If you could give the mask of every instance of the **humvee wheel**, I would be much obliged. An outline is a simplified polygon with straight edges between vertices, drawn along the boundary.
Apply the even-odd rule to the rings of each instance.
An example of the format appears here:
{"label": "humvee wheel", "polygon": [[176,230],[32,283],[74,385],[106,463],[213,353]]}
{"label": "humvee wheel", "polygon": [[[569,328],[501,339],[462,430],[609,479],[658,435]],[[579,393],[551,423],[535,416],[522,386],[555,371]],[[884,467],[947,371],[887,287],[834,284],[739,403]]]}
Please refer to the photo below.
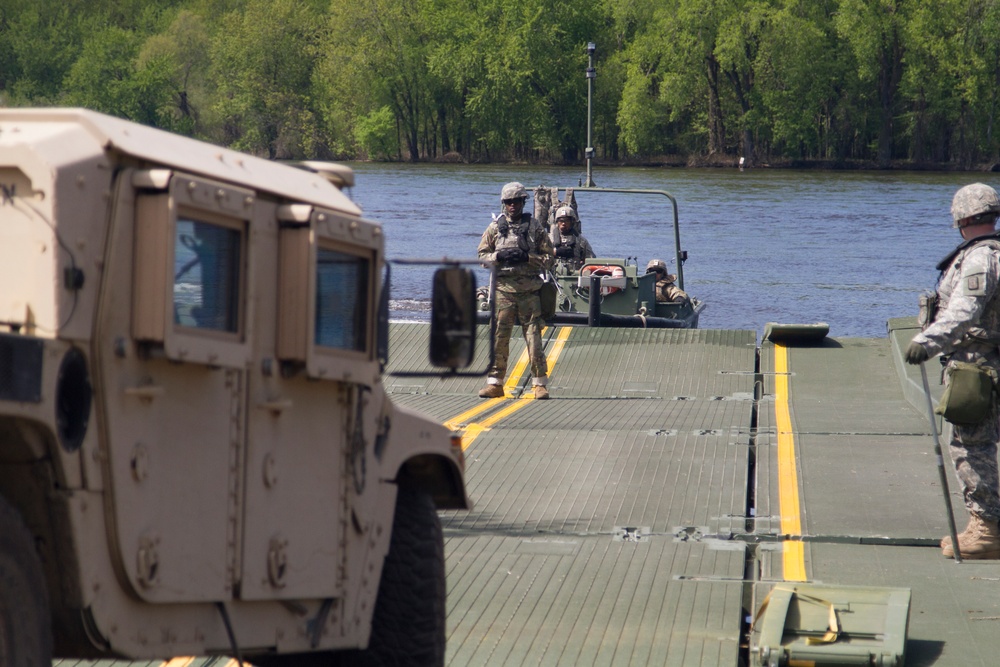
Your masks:
{"label": "humvee wheel", "polygon": [[0,498],[0,665],[15,667],[49,667],[52,663],[52,628],[44,576],[33,538],[25,526],[20,516],[7,502]]}
{"label": "humvee wheel", "polygon": [[252,657],[252,662],[263,667],[328,667],[343,665],[370,667],[405,665],[435,666],[444,664],[445,648],[445,608],[446,588],[442,529],[433,501],[427,493],[400,488],[397,495],[392,536],[381,576],[368,649],[329,653]]}

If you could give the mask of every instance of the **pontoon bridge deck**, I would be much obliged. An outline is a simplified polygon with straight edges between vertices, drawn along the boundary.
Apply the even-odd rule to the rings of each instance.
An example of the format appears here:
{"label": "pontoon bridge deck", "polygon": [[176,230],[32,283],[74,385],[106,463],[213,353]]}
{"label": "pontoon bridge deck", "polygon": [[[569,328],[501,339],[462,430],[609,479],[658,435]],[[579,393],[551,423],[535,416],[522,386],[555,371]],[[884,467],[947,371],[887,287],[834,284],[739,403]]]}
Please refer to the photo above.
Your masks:
{"label": "pontoon bridge deck", "polygon": [[[483,401],[474,395],[483,379],[386,378],[395,401],[420,409],[463,431],[472,512],[443,512],[448,576],[447,662],[452,665],[693,665],[737,667],[747,658],[744,633],[767,592],[781,581],[910,588],[911,592],[906,665],[997,665],[1000,654],[1000,561],[957,562],[942,557],[937,542],[949,530],[918,368],[904,366],[900,352],[914,332],[912,319],[890,321],[888,337],[876,339],[830,338],[809,345],[757,343],[755,331],[547,328],[551,401],[531,400],[522,342],[513,339],[507,398]],[[420,324],[394,324],[392,335],[392,368],[412,369],[425,364]],[[950,465],[946,461],[959,530],[966,520]],[[938,393],[936,361],[928,364],[933,389]],[[227,664],[228,660],[198,659],[190,665]],[[61,667],[114,663],[58,661]]]}

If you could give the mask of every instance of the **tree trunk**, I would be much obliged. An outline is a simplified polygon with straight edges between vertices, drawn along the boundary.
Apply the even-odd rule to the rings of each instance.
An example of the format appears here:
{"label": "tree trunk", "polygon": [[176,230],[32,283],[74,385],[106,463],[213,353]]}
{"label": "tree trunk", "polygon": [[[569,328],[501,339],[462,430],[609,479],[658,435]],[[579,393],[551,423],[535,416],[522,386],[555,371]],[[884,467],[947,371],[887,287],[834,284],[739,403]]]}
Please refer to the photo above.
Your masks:
{"label": "tree trunk", "polygon": [[879,167],[886,168],[890,166],[892,156],[894,119],[893,115],[896,96],[902,73],[903,48],[898,35],[894,30],[889,45],[881,52],[878,83],[881,117],[877,159]]}
{"label": "tree trunk", "polygon": [[722,109],[718,91],[719,65],[713,54],[709,53],[705,60],[709,92],[708,103],[709,155],[725,153],[725,130]]}

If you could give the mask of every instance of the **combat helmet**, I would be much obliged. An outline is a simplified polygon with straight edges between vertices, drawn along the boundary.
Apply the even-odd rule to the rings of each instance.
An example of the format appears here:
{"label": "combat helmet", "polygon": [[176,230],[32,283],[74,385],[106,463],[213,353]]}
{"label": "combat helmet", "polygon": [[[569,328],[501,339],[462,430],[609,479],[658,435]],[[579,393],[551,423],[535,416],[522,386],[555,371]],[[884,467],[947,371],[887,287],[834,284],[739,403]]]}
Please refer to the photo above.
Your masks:
{"label": "combat helmet", "polygon": [[969,218],[991,214],[995,215],[1000,213],[1000,197],[995,189],[982,183],[976,183],[961,187],[954,196],[951,208],[951,212],[953,219],[953,227],[959,227],[959,221]]}
{"label": "combat helmet", "polygon": [[578,221],[578,216],[576,212],[571,205],[562,205],[556,210],[555,215],[555,219],[557,222],[560,218],[567,217],[571,218],[574,222],[574,223]]}
{"label": "combat helmet", "polygon": [[519,182],[511,182],[504,185],[501,192],[501,204],[504,200],[513,199],[527,199],[527,192],[523,184]]}
{"label": "combat helmet", "polygon": [[655,271],[659,271],[666,275],[666,264],[663,260],[659,259],[651,259],[648,263],[646,269],[646,274]]}

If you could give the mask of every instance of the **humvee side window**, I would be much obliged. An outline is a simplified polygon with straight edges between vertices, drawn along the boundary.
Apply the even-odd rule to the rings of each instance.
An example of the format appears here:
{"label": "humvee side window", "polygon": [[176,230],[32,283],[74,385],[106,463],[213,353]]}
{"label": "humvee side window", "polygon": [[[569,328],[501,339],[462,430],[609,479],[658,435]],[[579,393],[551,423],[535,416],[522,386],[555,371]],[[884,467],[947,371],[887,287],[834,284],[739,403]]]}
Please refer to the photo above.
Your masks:
{"label": "humvee side window", "polygon": [[248,295],[248,277],[254,274],[254,256],[251,252],[251,220],[255,210],[255,192],[168,170],[150,170],[133,173],[132,182],[135,187],[132,316],[132,332],[145,354],[161,355],[176,362],[209,364],[214,367],[245,367],[253,352],[249,326],[254,306]]}
{"label": "humvee side window", "polygon": [[241,235],[240,230],[179,217],[175,226],[173,303],[174,309],[174,323],[181,326],[235,333],[239,331],[239,300],[242,259],[241,254]]}
{"label": "humvee side window", "polygon": [[320,247],[317,251],[316,266],[316,291],[314,340],[316,345],[364,352],[367,348],[368,300],[369,289],[368,284],[370,274],[369,261],[364,258]]}

